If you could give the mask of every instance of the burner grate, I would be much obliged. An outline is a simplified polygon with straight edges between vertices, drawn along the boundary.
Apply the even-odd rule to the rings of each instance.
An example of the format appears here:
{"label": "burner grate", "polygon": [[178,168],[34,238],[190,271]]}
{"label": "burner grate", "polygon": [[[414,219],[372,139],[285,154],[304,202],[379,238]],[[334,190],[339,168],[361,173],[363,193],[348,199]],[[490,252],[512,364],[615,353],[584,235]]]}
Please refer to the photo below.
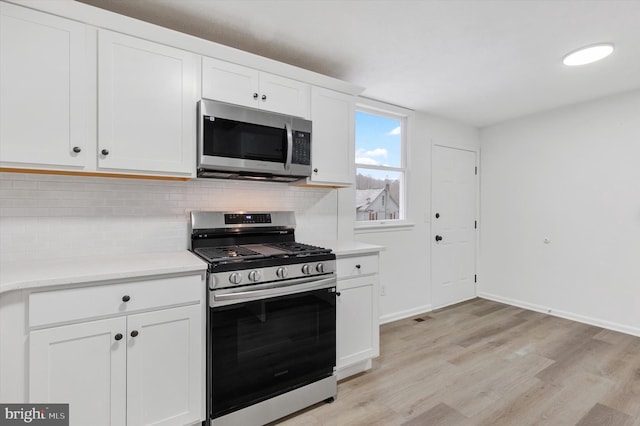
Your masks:
{"label": "burner grate", "polygon": [[266,256],[262,254],[242,246],[225,246],[223,247],[209,247],[196,249],[195,252],[207,259],[209,262],[217,261],[261,258]]}
{"label": "burner grate", "polygon": [[287,242],[269,243],[264,245],[282,250],[288,254],[310,255],[313,254],[322,254],[331,252],[332,250],[293,241],[291,242]]}

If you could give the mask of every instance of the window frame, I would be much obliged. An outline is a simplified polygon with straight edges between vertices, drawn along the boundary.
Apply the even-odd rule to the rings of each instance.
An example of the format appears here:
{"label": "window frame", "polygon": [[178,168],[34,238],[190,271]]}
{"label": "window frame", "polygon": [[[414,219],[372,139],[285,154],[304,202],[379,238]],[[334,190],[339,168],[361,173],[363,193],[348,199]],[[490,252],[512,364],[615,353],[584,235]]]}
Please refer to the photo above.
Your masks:
{"label": "window frame", "polygon": [[[366,169],[388,171],[401,174],[400,187],[400,200],[397,200],[399,207],[399,219],[367,220],[358,220],[355,208],[353,209],[355,231],[360,230],[386,228],[392,228],[412,226],[407,220],[408,216],[408,206],[407,191],[409,171],[407,167],[408,150],[411,126],[413,117],[413,111],[393,105],[368,99],[361,98],[356,102],[355,111],[375,115],[400,121],[401,130],[400,147],[400,167],[369,165],[371,164],[361,164],[356,162],[355,154],[357,148],[354,142],[354,181],[355,183],[358,169]],[[358,189],[354,182],[354,204],[355,206],[355,191]],[[357,128],[354,114],[354,129]]]}

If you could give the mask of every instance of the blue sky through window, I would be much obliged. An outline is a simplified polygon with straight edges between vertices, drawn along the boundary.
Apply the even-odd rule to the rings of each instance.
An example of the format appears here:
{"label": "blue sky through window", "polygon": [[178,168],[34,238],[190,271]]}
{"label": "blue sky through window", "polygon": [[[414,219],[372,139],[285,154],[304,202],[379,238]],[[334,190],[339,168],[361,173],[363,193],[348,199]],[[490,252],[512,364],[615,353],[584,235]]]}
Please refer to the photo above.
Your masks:
{"label": "blue sky through window", "polygon": [[357,165],[374,165],[396,167],[401,167],[400,151],[401,149],[401,124],[400,120],[390,118],[382,116],[365,113],[366,112],[356,111],[355,157]]}

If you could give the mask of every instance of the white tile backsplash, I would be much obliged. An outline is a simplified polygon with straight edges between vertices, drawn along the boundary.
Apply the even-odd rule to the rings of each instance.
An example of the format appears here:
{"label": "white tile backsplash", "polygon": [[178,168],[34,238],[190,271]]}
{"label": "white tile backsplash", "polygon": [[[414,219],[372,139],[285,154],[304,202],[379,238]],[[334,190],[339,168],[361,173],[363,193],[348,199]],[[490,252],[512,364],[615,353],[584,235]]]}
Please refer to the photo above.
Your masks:
{"label": "white tile backsplash", "polygon": [[0,261],[88,256],[119,253],[138,253],[182,250],[188,247],[187,230],[188,213],[193,210],[292,210],[296,212],[297,227],[296,236],[299,241],[336,238],[337,220],[337,190],[321,188],[300,188],[277,183],[207,180],[195,180],[186,182],[12,173],[0,173]]}

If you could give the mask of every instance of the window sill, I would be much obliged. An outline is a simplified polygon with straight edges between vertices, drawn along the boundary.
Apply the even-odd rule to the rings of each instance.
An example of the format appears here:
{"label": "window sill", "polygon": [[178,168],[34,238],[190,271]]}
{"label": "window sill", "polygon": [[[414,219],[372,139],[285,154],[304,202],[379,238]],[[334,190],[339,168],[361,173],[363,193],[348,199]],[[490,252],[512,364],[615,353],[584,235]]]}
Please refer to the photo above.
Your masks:
{"label": "window sill", "polygon": [[354,230],[356,234],[360,233],[375,232],[380,231],[378,232],[401,230],[409,230],[413,228],[416,224],[403,220],[386,220],[382,221],[371,221],[356,223]]}

